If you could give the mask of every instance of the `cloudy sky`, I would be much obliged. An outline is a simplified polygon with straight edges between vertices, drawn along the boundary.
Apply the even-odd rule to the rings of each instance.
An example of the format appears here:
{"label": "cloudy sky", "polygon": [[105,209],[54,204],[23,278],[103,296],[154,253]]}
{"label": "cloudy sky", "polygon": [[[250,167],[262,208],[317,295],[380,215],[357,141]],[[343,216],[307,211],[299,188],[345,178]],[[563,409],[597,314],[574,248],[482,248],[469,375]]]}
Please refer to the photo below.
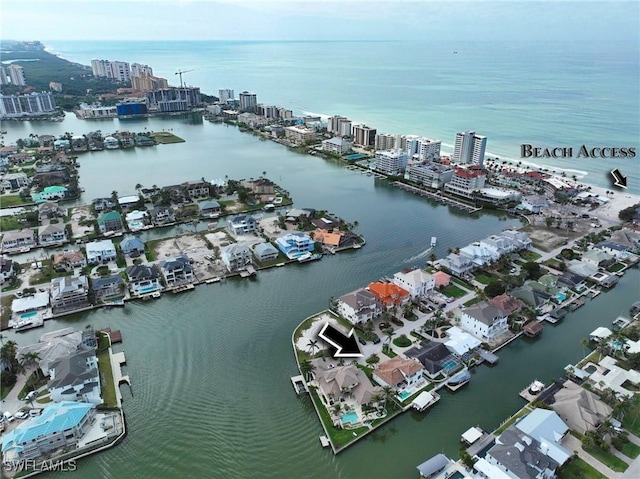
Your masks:
{"label": "cloudy sky", "polygon": [[391,40],[433,39],[454,40],[567,40],[626,41],[639,43],[640,2],[619,0],[593,2],[581,0],[553,1],[529,1],[509,0],[487,1],[446,1],[418,0],[409,2],[390,0],[160,0],[2,0],[0,7],[0,38],[21,40],[210,40]]}

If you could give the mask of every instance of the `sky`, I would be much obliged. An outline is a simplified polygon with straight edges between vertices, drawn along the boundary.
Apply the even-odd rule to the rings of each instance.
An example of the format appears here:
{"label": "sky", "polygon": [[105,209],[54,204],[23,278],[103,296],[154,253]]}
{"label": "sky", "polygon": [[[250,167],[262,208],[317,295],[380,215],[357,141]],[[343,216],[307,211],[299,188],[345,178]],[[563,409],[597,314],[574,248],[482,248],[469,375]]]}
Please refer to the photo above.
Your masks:
{"label": "sky", "polygon": [[467,40],[611,41],[639,42],[640,2],[623,0],[593,1],[578,0],[548,1],[497,0],[493,1],[367,0],[56,0],[0,0],[0,38],[18,40],[201,40]]}

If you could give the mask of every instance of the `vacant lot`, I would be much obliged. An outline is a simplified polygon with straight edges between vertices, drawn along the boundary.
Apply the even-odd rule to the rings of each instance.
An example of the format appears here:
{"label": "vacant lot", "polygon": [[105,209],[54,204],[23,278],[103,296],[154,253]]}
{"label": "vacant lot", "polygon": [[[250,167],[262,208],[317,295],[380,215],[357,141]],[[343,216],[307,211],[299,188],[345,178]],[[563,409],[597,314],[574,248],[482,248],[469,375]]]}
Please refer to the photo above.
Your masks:
{"label": "vacant lot", "polygon": [[[199,234],[186,234],[175,237],[159,241],[153,245],[155,261],[159,261],[185,254],[193,261],[194,272],[196,277],[199,281],[205,281],[210,278],[222,276],[224,273],[224,267],[218,260],[212,261],[205,259],[205,256],[216,256],[215,250],[210,248],[203,236]],[[206,234],[207,239],[216,233]]]}
{"label": "vacant lot", "polygon": [[70,209],[70,223],[72,230],[73,238],[81,238],[94,232],[93,223],[88,223],[94,221],[95,217],[90,206],[77,206]]}

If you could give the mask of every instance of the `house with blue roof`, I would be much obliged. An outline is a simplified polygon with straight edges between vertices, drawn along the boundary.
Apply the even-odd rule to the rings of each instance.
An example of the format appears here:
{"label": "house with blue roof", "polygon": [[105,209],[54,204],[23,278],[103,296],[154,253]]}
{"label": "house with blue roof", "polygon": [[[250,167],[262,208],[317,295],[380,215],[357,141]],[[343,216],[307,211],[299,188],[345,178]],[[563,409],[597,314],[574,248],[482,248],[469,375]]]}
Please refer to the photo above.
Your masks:
{"label": "house with blue roof", "polygon": [[296,259],[296,258],[314,250],[315,244],[311,237],[307,234],[298,232],[293,233],[289,233],[277,238],[276,243],[277,247],[290,259]]}
{"label": "house with blue roof", "polygon": [[140,238],[133,236],[127,236],[120,242],[120,247],[124,255],[132,258],[137,257],[144,253],[144,242]]}
{"label": "house with blue roof", "polygon": [[27,420],[2,437],[2,452],[4,462],[32,459],[37,459],[60,448],[74,446],[89,430],[96,412],[93,404],[80,402],[64,401],[45,407],[41,415]]}
{"label": "house with blue roof", "polygon": [[540,443],[540,449],[549,457],[561,465],[571,458],[573,453],[560,444],[565,435],[569,432],[569,428],[556,412],[540,408],[536,408],[530,413],[515,424],[516,428],[534,439]]}
{"label": "house with blue roof", "polygon": [[257,260],[261,262],[274,260],[278,257],[279,253],[278,249],[273,246],[269,241],[264,243],[259,243],[253,247],[253,252],[257,259]]}

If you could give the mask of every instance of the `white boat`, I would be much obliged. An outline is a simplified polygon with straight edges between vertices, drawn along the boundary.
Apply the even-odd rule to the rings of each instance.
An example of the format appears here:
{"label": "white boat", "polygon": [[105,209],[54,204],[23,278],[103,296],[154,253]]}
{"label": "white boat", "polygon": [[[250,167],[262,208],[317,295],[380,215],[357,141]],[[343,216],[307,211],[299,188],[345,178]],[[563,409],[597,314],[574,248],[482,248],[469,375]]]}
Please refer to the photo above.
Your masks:
{"label": "white boat", "polygon": [[161,297],[161,293],[158,291],[156,291],[151,294],[151,297],[156,299]]}
{"label": "white boat", "polygon": [[528,390],[529,393],[534,396],[540,393],[545,387],[545,386],[542,382],[535,380],[530,386]]}
{"label": "white boat", "polygon": [[297,258],[297,262],[301,263],[312,261],[322,259],[322,255],[318,254],[313,254],[310,252],[308,252]]}
{"label": "white boat", "polygon": [[353,245],[353,249],[358,249],[362,247],[362,244],[361,243],[357,243]]}
{"label": "white boat", "polygon": [[431,239],[431,244],[430,242],[431,247],[435,247],[437,242],[437,237],[433,236]]}
{"label": "white boat", "polygon": [[268,212],[269,211],[274,211],[276,207],[275,206],[275,205],[270,203],[265,205],[264,204],[263,210]]}

